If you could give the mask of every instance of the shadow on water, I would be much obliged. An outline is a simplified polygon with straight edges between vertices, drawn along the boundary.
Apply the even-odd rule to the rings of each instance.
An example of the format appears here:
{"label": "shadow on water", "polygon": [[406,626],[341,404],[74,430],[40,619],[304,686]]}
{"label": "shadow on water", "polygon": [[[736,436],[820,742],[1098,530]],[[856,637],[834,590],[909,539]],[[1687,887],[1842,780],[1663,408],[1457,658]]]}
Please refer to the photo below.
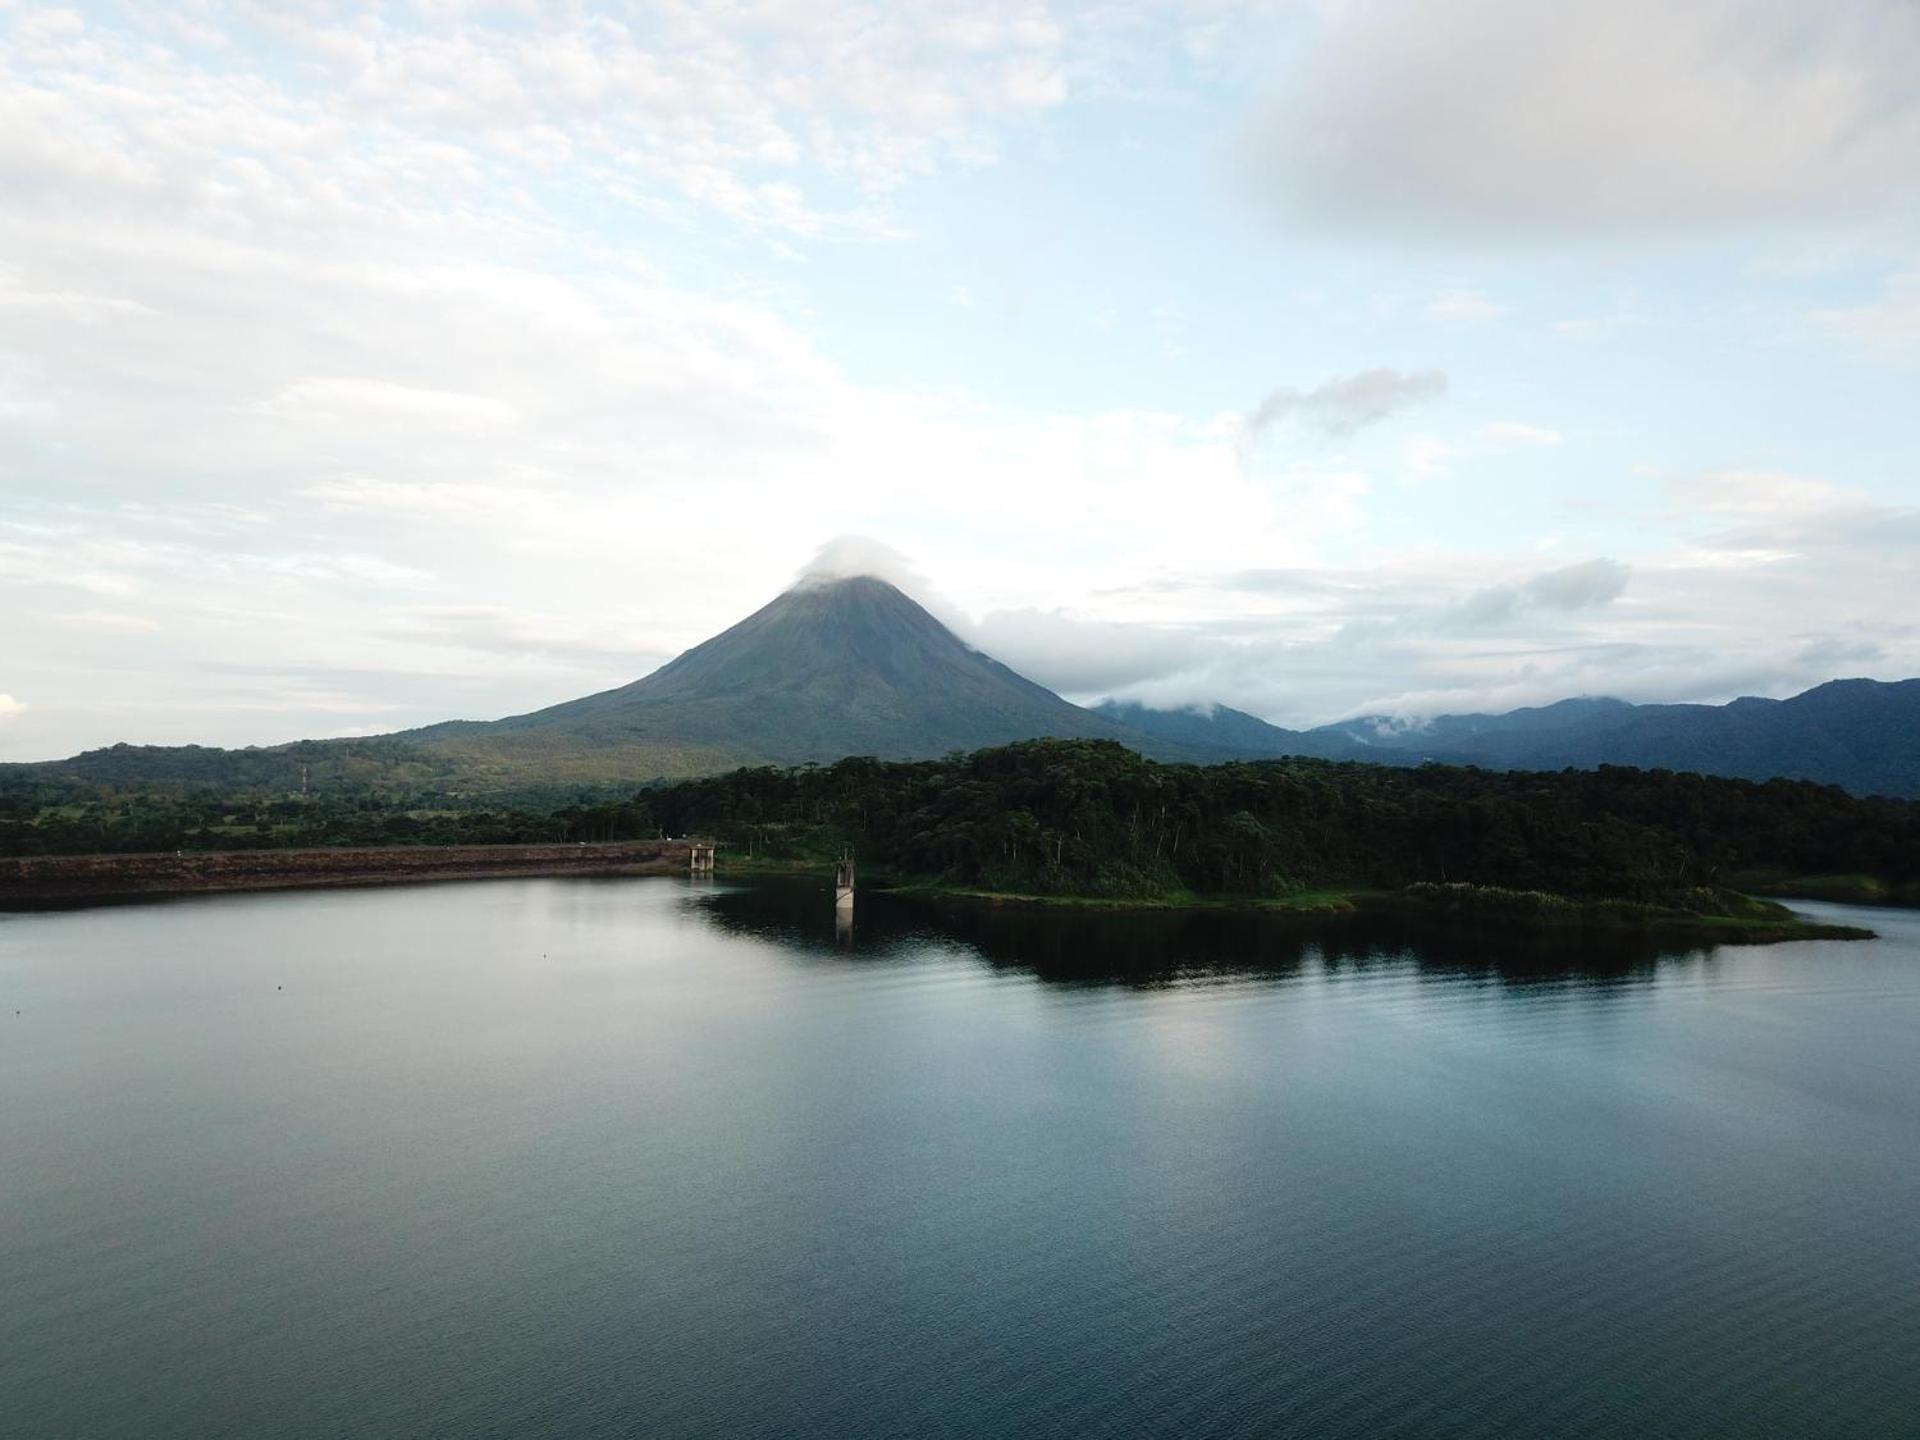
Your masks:
{"label": "shadow on water", "polygon": [[851,922],[832,905],[832,885],[808,878],[778,877],[728,885],[700,897],[696,908],[717,928],[814,953],[858,959],[895,959],[926,945],[965,946],[994,968],[1022,970],[1053,984],[1153,988],[1217,978],[1284,978],[1311,964],[1339,968],[1411,963],[1436,976],[1474,977],[1512,985],[1649,983],[1663,962],[1699,959],[1710,950],[1660,943],[1632,933],[1568,930],[1536,931],[1467,926],[1404,912],[1300,916],[1211,910],[1111,912],[989,905],[971,901],[906,899],[875,891],[861,894]]}

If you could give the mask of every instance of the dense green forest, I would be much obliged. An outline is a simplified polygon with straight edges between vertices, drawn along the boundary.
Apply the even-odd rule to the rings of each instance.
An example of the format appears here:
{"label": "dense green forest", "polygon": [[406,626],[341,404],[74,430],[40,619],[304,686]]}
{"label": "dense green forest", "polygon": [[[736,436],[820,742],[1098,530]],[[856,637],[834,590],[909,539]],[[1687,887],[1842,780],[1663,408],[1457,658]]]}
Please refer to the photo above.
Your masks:
{"label": "dense green forest", "polygon": [[758,768],[649,788],[615,802],[582,801],[543,809],[465,808],[429,792],[352,796],[283,794],[236,798],[192,789],[0,795],[0,853],[21,854],[324,845],[608,840],[697,833],[719,837],[729,855],[824,860],[850,846],[869,867],[902,878],[1014,893],[1146,898],[1179,894],[1281,896],[1301,890],[1458,882],[1662,904],[1756,876],[1865,874],[1898,884],[1920,880],[1920,804],[1853,797],[1836,788],[1783,780],[1758,783],[1616,767],[1552,773],[1496,772],[1432,765],[1410,769],[1298,759],[1197,766],[1156,763],[1108,741],[1031,741],[933,762],[842,761],[829,766]]}
{"label": "dense green forest", "polygon": [[1796,875],[1856,872],[1902,882],[1920,876],[1920,804],[1856,798],[1834,787],[1784,781],[1758,783],[1616,767],[1552,773],[1514,773],[1432,765],[1409,769],[1299,759],[1198,766],[1157,764],[1109,742],[1040,740],[935,762],[844,761],[833,766],[750,770],[663,787],[643,797],[649,813],[670,833],[706,833],[760,854],[825,856],[843,844],[890,873],[1012,893],[1143,897],[1173,893],[1277,895],[1318,887],[1460,882],[1661,904],[1759,872]]}
{"label": "dense green forest", "polygon": [[591,800],[510,806],[427,790],[350,793],[244,792],[236,795],[221,788],[187,786],[87,787],[65,784],[0,791],[0,856],[360,846],[533,843],[650,838],[659,832],[651,811],[642,802]]}

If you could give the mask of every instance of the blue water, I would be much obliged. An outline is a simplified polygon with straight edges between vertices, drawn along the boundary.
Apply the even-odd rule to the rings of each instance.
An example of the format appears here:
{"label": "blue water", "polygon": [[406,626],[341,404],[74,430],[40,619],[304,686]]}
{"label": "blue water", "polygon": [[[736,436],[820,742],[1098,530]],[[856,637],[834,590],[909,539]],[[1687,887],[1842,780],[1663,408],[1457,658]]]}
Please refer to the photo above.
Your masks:
{"label": "blue water", "polygon": [[1857,910],[1883,939],[1699,952],[1201,916],[1126,918],[927,912],[863,898],[852,936],[838,937],[819,886],[541,880],[188,900],[0,919],[0,1434],[29,1436],[594,1435],[1920,1435],[1920,914]]}

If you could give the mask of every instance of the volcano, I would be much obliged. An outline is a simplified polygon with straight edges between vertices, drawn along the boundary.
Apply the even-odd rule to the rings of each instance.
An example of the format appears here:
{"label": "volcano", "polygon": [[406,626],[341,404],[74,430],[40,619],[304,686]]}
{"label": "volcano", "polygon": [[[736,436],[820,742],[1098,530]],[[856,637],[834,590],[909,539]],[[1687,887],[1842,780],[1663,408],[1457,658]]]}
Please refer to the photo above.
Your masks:
{"label": "volcano", "polygon": [[709,771],[736,764],[829,762],[849,755],[918,759],[1038,737],[1106,738],[1155,749],[1139,732],[1067,701],[968,645],[913,599],[883,579],[860,576],[798,585],[740,622],[628,685],[500,721],[443,723],[397,737],[471,758],[541,772],[619,771],[636,777]]}

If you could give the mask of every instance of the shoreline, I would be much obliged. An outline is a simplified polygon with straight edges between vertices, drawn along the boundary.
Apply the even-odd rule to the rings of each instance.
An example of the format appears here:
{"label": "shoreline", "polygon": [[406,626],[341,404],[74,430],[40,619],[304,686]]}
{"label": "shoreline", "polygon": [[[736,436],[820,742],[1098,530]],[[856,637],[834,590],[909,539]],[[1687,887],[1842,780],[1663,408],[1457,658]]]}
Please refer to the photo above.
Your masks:
{"label": "shoreline", "polygon": [[475,879],[685,874],[690,866],[687,840],[572,844],[358,847],[281,850],[156,852],[0,858],[0,910],[25,910],[183,894],[209,894],[288,889],[342,888]]}
{"label": "shoreline", "polygon": [[1413,913],[1456,922],[1493,923],[1538,931],[1589,929],[1638,932],[1660,937],[1732,944],[1766,944],[1815,939],[1862,940],[1878,938],[1870,928],[1805,920],[1776,902],[1744,896],[1748,913],[1716,915],[1614,900],[1579,901],[1545,893],[1465,885],[1424,885],[1396,891],[1356,887],[1332,887],[1280,897],[1230,896],[1095,897],[1057,896],[987,891],[933,884],[915,883],[874,888],[885,894],[922,902],[955,902],[997,908],[1095,911],[1115,914],[1190,911],[1323,918],[1364,913]]}
{"label": "shoreline", "polygon": [[[124,853],[0,858],[0,911],[21,911],[179,895],[359,887],[464,880],[687,874],[691,842],[682,840],[449,846],[399,846]],[[1351,886],[1325,887],[1279,896],[1173,894],[1145,897],[1108,897],[1002,892],[923,882],[891,882],[882,875],[868,877],[871,892],[922,903],[1115,914],[1195,911],[1312,919],[1390,912],[1535,930],[1602,929],[1711,943],[1765,944],[1796,940],[1876,938],[1871,929],[1806,920],[1775,901],[1726,890],[1717,897],[1731,913],[1710,913],[1613,900],[1575,900],[1549,893],[1460,884],[1420,884],[1396,890]],[[721,863],[716,878],[824,875],[819,861],[738,856]]]}
{"label": "shoreline", "polygon": [[1920,909],[1920,881],[1889,882],[1872,875],[1858,874],[1790,876],[1775,872],[1749,872],[1732,876],[1730,883],[1750,894],[1788,900],[1824,901],[1901,909]]}

